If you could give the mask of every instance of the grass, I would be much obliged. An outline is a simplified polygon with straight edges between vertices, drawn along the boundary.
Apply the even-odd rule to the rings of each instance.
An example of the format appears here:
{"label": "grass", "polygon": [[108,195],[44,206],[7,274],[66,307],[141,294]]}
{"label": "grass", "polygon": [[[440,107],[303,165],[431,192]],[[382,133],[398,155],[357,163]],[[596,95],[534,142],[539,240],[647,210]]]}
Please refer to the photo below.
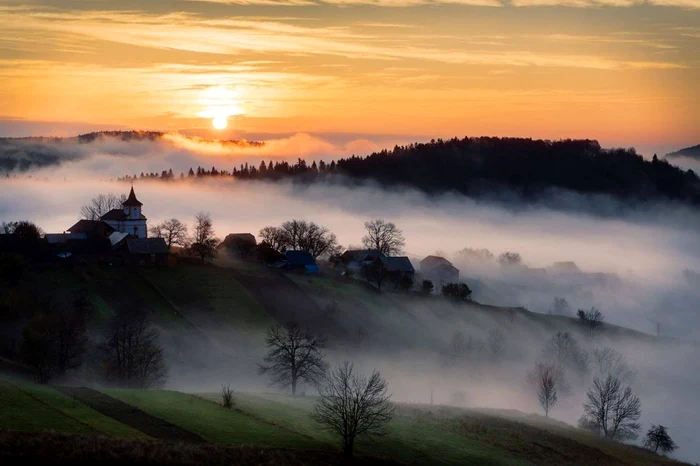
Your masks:
{"label": "grass", "polygon": [[188,265],[179,266],[165,269],[161,268],[143,269],[139,272],[169,299],[168,300],[188,319],[199,325],[209,323],[234,325],[241,329],[250,330],[264,328],[274,323],[269,315],[262,306],[235,278],[233,272],[229,269],[206,266]]}
{"label": "grass", "polygon": [[299,433],[254,417],[236,409],[231,410],[211,401],[192,395],[171,391],[126,390],[122,389],[104,389],[104,393],[138,408],[150,414],[196,434],[210,442],[226,445],[263,445],[271,447],[305,449],[320,449],[322,444]]}
{"label": "grass", "polygon": [[26,383],[15,383],[15,386],[25,393],[39,402],[52,408],[60,412],[95,431],[106,435],[119,437],[129,439],[140,439],[149,438],[145,434],[133,428],[118,422],[104,415],[48,386]]}
{"label": "grass", "polygon": [[[338,464],[339,441],[313,421],[312,414],[315,398],[255,393],[235,393],[235,408],[230,410],[221,406],[220,394],[188,394],[174,391],[150,390],[102,389],[106,394],[199,436],[218,447],[204,445],[166,446],[158,442],[144,443],[138,440],[149,440],[140,431],[119,423],[46,386],[0,381],[0,428],[29,432],[55,431],[78,434],[102,433],[119,440],[91,440],[79,436],[66,438],[76,442],[79,450],[107,449],[123,460],[145,461],[149,464],[177,464],[190,454],[202,459],[212,452],[222,455],[238,455],[245,451],[266,450],[269,462],[240,464],[321,464]],[[379,458],[374,464],[436,465],[553,466],[564,465],[659,465],[677,463],[636,447],[606,441],[559,422],[515,411],[479,410],[440,406],[397,404],[396,414],[390,425],[389,435],[373,442],[359,442],[355,451],[363,458]],[[255,446],[253,450],[240,449],[228,450],[221,447]],[[137,449],[129,454],[127,445]],[[0,430],[0,449],[3,434]]]}
{"label": "grass", "polygon": [[38,399],[33,397],[10,382],[0,380],[0,428],[31,432],[38,432],[51,430],[74,433],[83,433],[96,432],[93,428],[72,417],[51,405],[45,404]]}
{"label": "grass", "polygon": [[5,464],[32,464],[33,460],[41,464],[90,465],[95,464],[120,466],[124,464],[135,465],[212,465],[261,466],[265,465],[286,466],[310,466],[314,465],[329,466],[339,465],[374,466],[391,466],[390,464],[370,458],[359,458],[348,460],[336,454],[324,452],[312,452],[244,446],[230,447],[208,444],[189,444],[120,439],[112,437],[47,432],[38,434],[30,434],[0,429],[0,460]]}
{"label": "grass", "polygon": [[[390,427],[391,434],[375,443],[360,443],[357,450],[359,454],[377,456],[405,464],[448,465],[531,465],[489,445],[473,439],[467,439],[438,425],[426,425],[409,410],[399,409],[396,417]],[[238,393],[236,397],[237,405],[241,411],[269,422],[312,438],[329,448],[337,449],[339,441],[313,421],[311,416],[315,402],[314,397],[293,397],[271,394]],[[205,394],[201,397],[216,401],[216,394]]]}

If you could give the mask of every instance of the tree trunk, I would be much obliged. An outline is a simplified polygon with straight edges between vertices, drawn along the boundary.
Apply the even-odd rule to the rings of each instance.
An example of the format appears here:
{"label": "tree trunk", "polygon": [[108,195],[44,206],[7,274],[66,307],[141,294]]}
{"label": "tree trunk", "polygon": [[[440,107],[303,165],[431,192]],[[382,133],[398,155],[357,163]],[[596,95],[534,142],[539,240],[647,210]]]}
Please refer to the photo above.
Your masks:
{"label": "tree trunk", "polygon": [[344,447],[343,452],[344,456],[348,457],[352,457],[353,456],[353,452],[354,442],[352,439],[346,439],[344,442]]}
{"label": "tree trunk", "polygon": [[293,376],[292,381],[291,388],[292,386],[292,395],[295,396],[296,392],[296,388],[297,382],[296,377]]}

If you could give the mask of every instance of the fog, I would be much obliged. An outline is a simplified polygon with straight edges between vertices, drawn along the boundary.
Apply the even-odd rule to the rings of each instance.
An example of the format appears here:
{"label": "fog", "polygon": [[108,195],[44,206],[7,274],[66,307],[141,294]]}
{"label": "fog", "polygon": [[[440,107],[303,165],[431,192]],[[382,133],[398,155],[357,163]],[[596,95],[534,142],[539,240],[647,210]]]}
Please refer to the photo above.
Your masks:
{"label": "fog", "polygon": [[[659,332],[663,339],[575,336],[586,350],[609,345],[622,352],[637,373],[633,386],[643,402],[643,431],[652,423],[666,425],[680,447],[677,458],[700,461],[700,447],[692,438],[700,413],[696,395],[700,380],[700,353],[696,342],[700,337],[700,277],[686,270],[700,270],[699,216],[696,210],[677,205],[620,206],[613,200],[557,192],[539,204],[526,204],[504,194],[498,200],[478,201],[455,195],[431,197],[412,190],[387,190],[372,184],[358,186],[329,182],[303,186],[289,182],[274,183],[212,179],[179,182],[137,181],[134,188],[150,224],[174,217],[191,224],[197,211],[210,211],[218,237],[235,232],[257,233],[261,228],[295,218],[311,220],[332,230],[344,247],[360,244],[364,221],[380,217],[397,223],[406,238],[406,252],[417,269],[420,258],[438,251],[450,257],[474,292],[474,299],[485,304],[526,308],[539,313],[550,312],[554,296],[567,298],[573,314],[577,308],[600,307],[606,322],[651,334]],[[380,332],[360,346],[351,339],[330,343],[328,359],[335,363],[350,358],[363,370],[379,369],[387,378],[396,401],[430,403],[431,390],[435,403],[539,411],[535,396],[527,391],[526,377],[554,332],[520,321],[509,322],[477,313],[470,315],[440,300],[420,301],[396,297],[411,317],[391,330],[396,339]],[[223,167],[241,161],[219,144],[174,137],[169,144],[110,141],[62,148],[59,165],[0,180],[0,221],[32,220],[47,232],[62,232],[77,222],[80,207],[97,193],[127,193],[130,184],[110,180],[122,175],[173,168],[176,173],[198,165]],[[196,345],[174,358],[169,387],[193,390],[218,390],[224,376],[230,378],[235,389],[269,389],[255,371],[264,351],[261,337],[232,329],[204,328],[219,346],[220,359],[197,354]],[[444,357],[456,332],[484,341],[490,330],[503,329],[507,349],[498,364],[486,362],[447,364]],[[509,250],[521,253],[525,267],[511,268],[465,261],[457,252],[464,248],[487,248],[496,255]],[[583,390],[590,377],[561,399],[551,415],[573,425],[582,413]],[[253,162],[261,157],[294,156],[291,143],[282,140],[263,149],[242,148],[239,153]],[[347,152],[348,148],[312,146],[312,139],[297,139],[299,156],[333,157]],[[553,262],[573,261],[580,271],[566,274],[551,268]],[[166,344],[174,348],[178,341],[192,336],[165,334]],[[210,359],[208,367],[194,369],[183,362]],[[577,208],[560,209],[561,202]]]}

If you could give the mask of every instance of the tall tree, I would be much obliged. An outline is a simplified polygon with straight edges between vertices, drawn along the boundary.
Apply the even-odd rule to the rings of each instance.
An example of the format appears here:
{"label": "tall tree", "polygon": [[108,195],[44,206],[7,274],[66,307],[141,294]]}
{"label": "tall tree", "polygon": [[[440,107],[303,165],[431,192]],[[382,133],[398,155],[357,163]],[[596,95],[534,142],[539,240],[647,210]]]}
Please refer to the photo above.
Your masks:
{"label": "tall tree", "polygon": [[579,421],[583,424],[595,427],[604,437],[616,440],[628,440],[635,439],[640,426],[637,422],[641,415],[641,403],[638,397],[632,392],[631,387],[624,385],[618,376],[609,373],[605,378],[594,377],[593,385],[587,390],[584,406],[584,422]]}
{"label": "tall tree", "polygon": [[164,357],[164,351],[159,342],[159,332],[148,322],[146,312],[142,310],[135,309],[121,312],[114,318],[106,341],[103,346],[107,358],[106,361],[110,376],[121,386],[132,388],[145,388],[160,387],[165,383],[167,376],[167,369]]}
{"label": "tall tree", "polygon": [[328,374],[320,394],[320,398],[315,408],[314,418],[329,431],[339,437],[342,441],[344,455],[353,456],[355,442],[357,438],[366,438],[371,439],[388,434],[388,425],[393,416],[395,408],[391,403],[386,381],[382,377],[378,371],[373,371],[372,375],[368,378],[354,372],[353,364],[346,362]]}
{"label": "tall tree", "polygon": [[278,252],[285,250],[286,241],[284,233],[280,228],[272,226],[266,226],[260,230],[259,235],[261,242],[265,242],[268,246]]}
{"label": "tall tree", "polygon": [[44,233],[42,229],[30,221],[13,221],[9,222],[3,222],[0,226],[0,233],[6,234],[10,234],[24,241],[37,241],[42,237]]}
{"label": "tall tree", "polygon": [[268,329],[266,340],[267,353],[264,359],[265,364],[259,366],[259,373],[269,375],[273,383],[283,388],[290,387],[293,395],[295,395],[298,383],[302,381],[316,386],[324,375],[328,367],[324,360],[323,350],[326,345],[325,339],[318,337],[307,330],[303,330],[294,323],[285,328],[278,326],[274,326]]}
{"label": "tall tree", "polygon": [[56,341],[55,328],[49,316],[42,313],[35,316],[23,330],[22,342],[20,350],[22,359],[26,364],[35,370],[36,380],[42,384],[48,383],[55,374],[56,366]]}
{"label": "tall tree", "polygon": [[101,193],[91,199],[89,203],[81,207],[80,212],[81,218],[87,220],[98,220],[106,213],[113,209],[119,209],[126,200],[127,199],[126,195],[117,196],[111,193],[106,193],[108,194]]}
{"label": "tall tree", "polygon": [[308,252],[315,258],[322,257],[329,257],[340,252],[340,247],[338,244],[336,235],[328,230],[327,228],[310,221],[293,219],[295,220],[286,221],[279,227],[273,227],[269,226],[264,228],[260,231],[260,237],[276,250],[280,252],[287,250],[300,250]]}
{"label": "tall tree", "polygon": [[196,215],[196,219],[194,233],[190,247],[191,252],[201,258],[202,262],[204,263],[206,259],[214,257],[219,240],[214,234],[212,218],[208,212],[200,212]]}
{"label": "tall tree", "polygon": [[149,230],[150,234],[155,237],[164,239],[169,249],[174,245],[182,247],[187,247],[187,236],[188,230],[187,225],[175,218],[172,218],[161,223],[152,226]]}
{"label": "tall tree", "polygon": [[643,443],[646,448],[653,450],[656,454],[660,450],[664,453],[670,453],[678,448],[677,444],[672,440],[665,426],[661,425],[652,425],[646,435]]}
{"label": "tall tree", "polygon": [[556,404],[558,400],[557,387],[559,380],[561,380],[560,369],[555,363],[537,363],[534,372],[530,373],[528,378],[533,385],[536,391],[538,400],[544,411],[547,418],[550,411]]}
{"label": "tall tree", "polygon": [[365,248],[379,251],[387,256],[398,255],[402,253],[405,245],[405,239],[402,231],[394,223],[386,221],[382,219],[377,219],[365,222],[366,235],[362,238],[362,242]]}

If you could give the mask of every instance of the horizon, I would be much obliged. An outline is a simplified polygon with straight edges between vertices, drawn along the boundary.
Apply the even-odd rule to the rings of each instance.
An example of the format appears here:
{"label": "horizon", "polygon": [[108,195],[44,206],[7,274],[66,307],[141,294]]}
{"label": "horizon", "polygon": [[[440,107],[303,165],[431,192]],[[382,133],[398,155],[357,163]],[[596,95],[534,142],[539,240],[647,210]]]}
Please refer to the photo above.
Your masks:
{"label": "horizon", "polygon": [[240,0],[178,1],[166,7],[156,2],[123,2],[118,6],[77,2],[11,0],[0,9],[0,22],[7,33],[0,43],[0,62],[6,70],[0,76],[0,136],[63,136],[107,129],[154,128],[215,139],[236,139],[264,133],[274,140],[288,134],[308,133],[332,141],[338,134],[351,134],[380,146],[384,141],[403,142],[471,134],[542,139],[597,139],[604,147],[635,147],[642,155],[663,154],[698,144],[700,99],[697,49],[700,39],[700,0],[551,0],[545,1],[455,0],[341,0],[296,1]]}

